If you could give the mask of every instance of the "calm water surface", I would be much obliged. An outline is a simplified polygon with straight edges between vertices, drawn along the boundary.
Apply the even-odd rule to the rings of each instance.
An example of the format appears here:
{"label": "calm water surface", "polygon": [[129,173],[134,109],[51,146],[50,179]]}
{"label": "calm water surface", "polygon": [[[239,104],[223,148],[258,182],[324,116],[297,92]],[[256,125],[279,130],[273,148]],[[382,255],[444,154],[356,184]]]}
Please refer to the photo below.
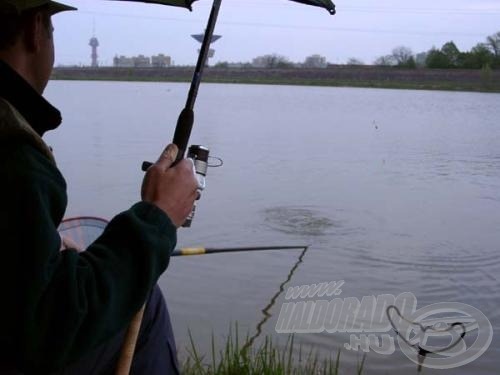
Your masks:
{"label": "calm water surface", "polygon": [[[485,354],[471,364],[446,372],[452,374],[497,374],[500,344],[500,95],[494,94],[245,85],[202,85],[197,104],[193,143],[209,145],[213,155],[224,158],[224,168],[211,169],[193,227],[179,233],[178,246],[224,246],[312,244],[288,286],[345,279],[341,298],[412,292],[418,298],[418,308],[434,303],[452,301],[473,305],[487,316],[494,328],[493,341]],[[188,84],[159,83],[60,82],[50,82],[46,96],[63,111],[63,127],[47,136],[68,182],[70,203],[67,215],[95,215],[109,218],[138,200],[142,160],[153,160],[172,137],[177,116],[186,99]],[[203,349],[207,349],[212,331],[218,340],[227,334],[231,322],[238,321],[241,332],[252,335],[264,316],[262,312],[297,260],[298,252],[266,253],[174,258],[160,283],[167,297],[180,349],[186,347],[188,327]],[[416,367],[398,350],[389,357],[369,352],[366,364],[369,374],[416,372]],[[297,340],[328,355],[349,342],[349,334],[297,334]],[[273,315],[263,326],[263,334],[272,334],[283,344],[287,338],[273,331],[284,299],[282,294],[269,312]],[[343,350],[341,369],[351,374],[363,353]],[[434,374],[443,371],[425,369],[424,374]]]}

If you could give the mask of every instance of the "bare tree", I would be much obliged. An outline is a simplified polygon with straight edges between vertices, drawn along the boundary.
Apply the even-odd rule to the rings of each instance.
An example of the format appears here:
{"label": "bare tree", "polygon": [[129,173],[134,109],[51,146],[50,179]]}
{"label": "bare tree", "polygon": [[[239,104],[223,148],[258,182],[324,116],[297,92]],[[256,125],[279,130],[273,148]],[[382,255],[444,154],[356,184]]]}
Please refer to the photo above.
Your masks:
{"label": "bare tree", "polygon": [[410,58],[414,57],[413,56],[413,53],[411,49],[407,47],[403,46],[395,47],[392,51],[392,55],[397,65],[402,65],[408,62]]}
{"label": "bare tree", "polygon": [[497,33],[487,37],[487,41],[486,43],[488,47],[489,47],[496,57],[500,57],[500,31]]}
{"label": "bare tree", "polygon": [[316,54],[309,56],[305,59],[303,66],[309,68],[325,68],[327,65],[326,57]]}
{"label": "bare tree", "polygon": [[386,56],[381,56],[376,59],[373,64],[379,66],[394,66],[395,64],[395,60],[393,56],[391,55],[384,55]]}
{"label": "bare tree", "polygon": [[289,61],[287,57],[276,54],[270,54],[268,55],[260,56],[253,59],[252,65],[256,67],[265,68],[284,68],[293,66],[293,64]]}

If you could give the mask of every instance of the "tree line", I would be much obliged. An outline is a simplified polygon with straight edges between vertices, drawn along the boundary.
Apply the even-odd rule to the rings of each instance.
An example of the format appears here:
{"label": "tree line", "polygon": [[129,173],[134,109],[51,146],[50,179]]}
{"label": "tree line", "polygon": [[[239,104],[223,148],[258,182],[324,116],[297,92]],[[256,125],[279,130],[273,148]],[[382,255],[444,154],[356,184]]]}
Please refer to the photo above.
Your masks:
{"label": "tree line", "polygon": [[[403,46],[395,47],[390,54],[378,57],[373,63],[373,65],[382,66],[389,66],[407,68],[452,69],[500,69],[500,31],[492,35],[488,36],[484,42],[479,43],[469,51],[460,51],[453,41],[446,42],[441,48],[432,47],[429,51],[415,54],[410,48]],[[233,67],[248,68],[324,68],[329,65],[325,57],[317,54],[309,56],[301,63],[295,63],[290,61],[287,57],[276,54],[269,54],[254,58],[252,62],[239,63],[219,62],[214,67],[225,68]],[[365,65],[364,62],[356,58],[350,58],[345,65]]]}
{"label": "tree line", "polygon": [[383,66],[395,66],[409,68],[425,67],[431,69],[482,69],[487,68],[496,69],[500,68],[500,31],[487,37],[485,42],[479,43],[469,51],[460,51],[454,42],[450,41],[446,43],[440,48],[433,47],[429,51],[416,54],[415,55],[409,47],[401,46],[394,48],[391,54],[379,57],[375,60],[374,65]]}

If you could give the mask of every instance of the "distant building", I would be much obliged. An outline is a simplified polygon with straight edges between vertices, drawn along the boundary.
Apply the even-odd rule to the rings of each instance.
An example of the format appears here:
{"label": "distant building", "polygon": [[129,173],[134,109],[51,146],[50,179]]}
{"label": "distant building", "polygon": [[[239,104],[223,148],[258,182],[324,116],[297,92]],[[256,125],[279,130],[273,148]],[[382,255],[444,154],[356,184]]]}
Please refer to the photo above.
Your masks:
{"label": "distant building", "polygon": [[268,66],[268,60],[269,60],[268,56],[260,56],[253,59],[251,65],[252,63],[252,67],[259,68],[267,68]]}
{"label": "distant building", "polygon": [[142,68],[147,67],[151,67],[151,60],[150,58],[143,55],[139,55],[139,56],[133,58],[135,67],[140,67]]}
{"label": "distant building", "polygon": [[134,58],[132,57],[128,57],[121,55],[123,56],[115,56],[113,60],[113,66],[116,67],[134,67]]}
{"label": "distant building", "polygon": [[135,67],[141,68],[156,67],[167,67],[171,66],[171,57],[161,54],[149,57],[142,55],[130,57],[124,56],[115,56],[113,60],[113,67],[126,67],[130,68]]}
{"label": "distant building", "polygon": [[416,65],[419,67],[424,67],[426,66],[426,62],[428,55],[428,53],[426,52],[420,52],[422,53],[417,53],[415,59]]}
{"label": "distant building", "polygon": [[161,67],[159,68],[166,67],[170,67],[171,65],[171,58],[170,56],[166,56],[162,54],[158,54],[160,55],[152,56],[151,59],[151,65],[154,67]]}

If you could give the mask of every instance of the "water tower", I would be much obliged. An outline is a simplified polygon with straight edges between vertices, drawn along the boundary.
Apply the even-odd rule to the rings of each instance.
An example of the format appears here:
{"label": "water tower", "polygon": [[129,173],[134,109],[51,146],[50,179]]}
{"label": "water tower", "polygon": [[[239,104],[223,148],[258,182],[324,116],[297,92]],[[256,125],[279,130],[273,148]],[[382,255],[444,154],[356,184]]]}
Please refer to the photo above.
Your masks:
{"label": "water tower", "polygon": [[[190,36],[193,38],[201,44],[202,43],[204,38],[204,34],[194,34]],[[211,48],[210,48],[208,52],[207,65],[208,67],[208,62],[209,58],[212,58],[215,54],[215,50]],[[212,37],[210,43],[211,44],[213,43],[222,37],[221,35],[212,35]],[[200,51],[201,50],[198,50],[198,54]]]}

